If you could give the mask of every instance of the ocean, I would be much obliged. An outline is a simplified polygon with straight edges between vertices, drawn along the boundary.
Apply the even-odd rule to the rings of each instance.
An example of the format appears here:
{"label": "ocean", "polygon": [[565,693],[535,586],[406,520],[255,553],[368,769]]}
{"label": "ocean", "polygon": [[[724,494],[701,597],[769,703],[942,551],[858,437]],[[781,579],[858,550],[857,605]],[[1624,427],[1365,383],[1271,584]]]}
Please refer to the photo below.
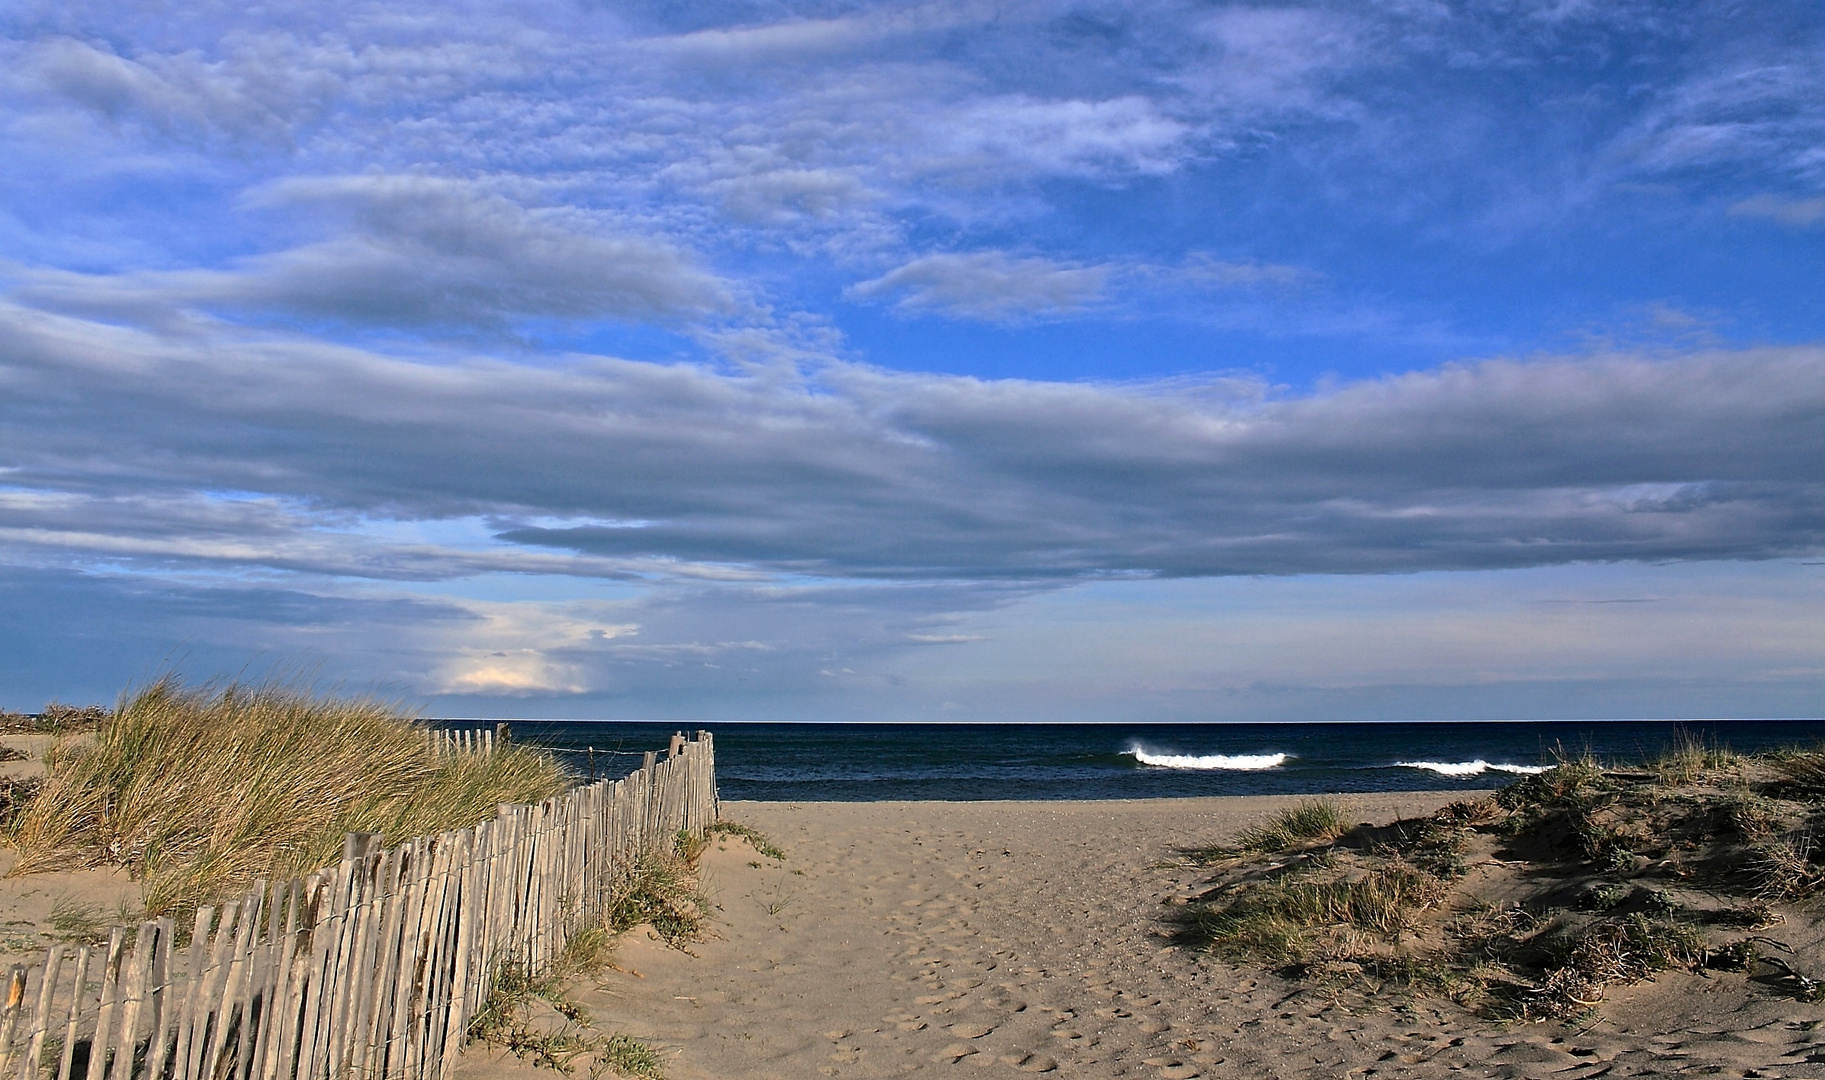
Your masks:
{"label": "ocean", "polygon": [[[1592,754],[1608,762],[1638,761],[1690,739],[1743,752],[1825,744],[1825,720],[1600,721],[1244,724],[1005,724],[654,723],[511,720],[514,741],[547,748],[580,777],[622,775],[638,766],[643,751],[663,749],[672,731],[705,728],[715,733],[719,788],[724,799],[783,801],[1098,799],[1494,788],[1550,766],[1560,755]],[[452,729],[492,727],[497,721],[433,720]]]}

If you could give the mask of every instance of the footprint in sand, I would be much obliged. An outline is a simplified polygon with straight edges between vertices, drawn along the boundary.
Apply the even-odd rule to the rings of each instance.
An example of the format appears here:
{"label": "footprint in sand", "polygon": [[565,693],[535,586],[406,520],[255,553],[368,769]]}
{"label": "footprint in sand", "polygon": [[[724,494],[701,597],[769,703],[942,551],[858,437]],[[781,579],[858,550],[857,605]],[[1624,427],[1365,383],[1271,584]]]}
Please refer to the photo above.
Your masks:
{"label": "footprint in sand", "polygon": [[989,1026],[967,1023],[952,1024],[949,1029],[953,1036],[963,1039],[978,1039],[992,1032],[994,1028]]}
{"label": "footprint in sand", "polygon": [[933,1057],[933,1061],[949,1061],[954,1063],[962,1059],[979,1053],[978,1048],[968,1043],[962,1042],[957,1042],[949,1045]]}

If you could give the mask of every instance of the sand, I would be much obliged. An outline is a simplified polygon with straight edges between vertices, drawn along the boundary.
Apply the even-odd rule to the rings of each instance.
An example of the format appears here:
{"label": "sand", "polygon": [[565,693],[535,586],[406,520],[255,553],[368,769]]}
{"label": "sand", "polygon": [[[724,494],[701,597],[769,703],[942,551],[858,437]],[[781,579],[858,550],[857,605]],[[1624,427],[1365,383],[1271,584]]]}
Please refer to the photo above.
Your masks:
{"label": "sand", "polygon": [[[1442,1000],[1398,997],[1376,1004],[1173,947],[1165,919],[1174,905],[1201,892],[1208,874],[1174,859],[1178,847],[1217,843],[1293,799],[1265,797],[1081,802],[727,803],[726,817],[761,830],[787,851],[780,864],[725,836],[703,856],[704,886],[719,906],[714,937],[679,953],[637,929],[621,942],[617,970],[571,989],[602,1031],[630,1033],[661,1049],[670,1080],[841,1077],[1469,1077],[1585,1078],[1674,1075],[1825,1078],[1825,1008],[1786,998],[1764,975],[1670,973],[1641,986],[1612,988],[1595,1025],[1494,1026]],[[35,960],[52,941],[72,936],[50,918],[54,906],[85,908],[99,928],[136,912],[139,886],[119,870],[91,869],[0,880],[0,964]],[[1465,791],[1343,796],[1356,819],[1379,822],[1427,813]],[[460,1061],[455,1080],[522,1080],[550,1076],[502,1052],[475,1046]],[[1819,918],[1808,915],[1770,931],[1816,971],[1825,949]],[[45,736],[4,736],[0,741],[39,757]],[[31,760],[0,763],[0,775],[31,775],[43,767]],[[0,849],[0,874],[14,857]]]}
{"label": "sand", "polygon": [[[1338,1077],[1556,1077],[1675,1075],[1825,1077],[1825,1008],[1785,999],[1743,974],[1665,974],[1654,984],[1613,990],[1598,1023],[1581,1031],[1556,1024],[1501,1026],[1479,1021],[1446,1001],[1421,998],[1375,1006],[1172,947],[1161,915],[1197,892],[1206,874],[1171,862],[1177,846],[1220,841],[1290,799],[1214,799],[1002,803],[725,804],[725,816],[764,831],[788,852],[782,866],[724,839],[703,860],[706,885],[720,906],[717,936],[681,954],[636,931],[620,947],[620,969],[573,990],[603,1031],[624,1031],[662,1048],[672,1080],[835,1077]],[[1425,813],[1464,793],[1351,795],[1344,800],[1362,821]],[[533,1073],[499,1051],[466,1052],[458,1080],[508,1080]]]}
{"label": "sand", "polygon": [[[41,961],[46,950],[55,942],[75,940],[66,921],[61,928],[52,919],[53,909],[89,916],[105,938],[106,927],[119,922],[138,918],[140,887],[122,869],[90,868],[9,878],[0,876],[0,969],[16,963],[32,964]],[[39,778],[44,774],[43,753],[54,737],[40,734],[0,735],[0,745],[26,753],[26,759],[0,762],[0,778]],[[0,875],[7,873],[18,859],[16,853],[0,846]]]}

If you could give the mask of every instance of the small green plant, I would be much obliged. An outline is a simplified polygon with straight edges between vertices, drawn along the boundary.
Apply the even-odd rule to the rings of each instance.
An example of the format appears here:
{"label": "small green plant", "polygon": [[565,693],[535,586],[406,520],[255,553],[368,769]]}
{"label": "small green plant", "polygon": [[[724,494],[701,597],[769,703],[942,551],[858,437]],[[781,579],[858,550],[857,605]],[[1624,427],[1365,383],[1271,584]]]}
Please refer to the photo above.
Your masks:
{"label": "small green plant", "polygon": [[614,934],[623,933],[643,923],[650,924],[662,940],[672,947],[683,948],[706,935],[711,902],[699,892],[691,866],[678,856],[670,854],[651,854],[639,857],[614,885],[605,911],[604,924]]}
{"label": "small green plant", "polygon": [[[569,1076],[580,1058],[590,1058],[589,1074],[593,1079],[611,1071],[623,1076],[660,1080],[663,1065],[656,1050],[625,1034],[602,1035],[590,1033],[591,1021],[586,1011],[563,993],[559,977],[532,978],[522,965],[508,963],[498,969],[484,1003],[470,1023],[466,1040],[500,1047],[538,1068],[547,1067]],[[565,1022],[558,1031],[540,1030],[532,1025],[528,1009],[534,998],[546,1001]]]}
{"label": "small green plant", "polygon": [[1729,826],[1746,839],[1752,841],[1764,840],[1778,833],[1786,824],[1785,816],[1777,804],[1768,798],[1745,791],[1741,791],[1728,798],[1723,807]]}
{"label": "small green plant", "polygon": [[1632,886],[1616,883],[1604,883],[1596,886],[1582,898],[1582,906],[1598,911],[1609,911],[1619,906],[1633,894]]}
{"label": "small green plant", "polygon": [[107,940],[109,925],[102,910],[98,907],[80,902],[69,896],[62,896],[53,899],[49,915],[49,921],[54,935],[62,940],[80,944],[95,944]]}
{"label": "small green plant", "polygon": [[1761,957],[1759,942],[1752,938],[1746,938],[1710,950],[1706,959],[1706,965],[1715,969],[1729,971],[1748,971]]}
{"label": "small green plant", "polygon": [[1602,1000],[1607,985],[1638,982],[1659,971],[1675,967],[1691,969],[1704,965],[1707,953],[1701,936],[1689,926],[1636,913],[1625,916],[1601,918],[1563,942],[1562,963],[1541,981],[1542,995],[1533,1005],[1538,1012],[1563,1019],[1579,1016]]}
{"label": "small green plant", "polygon": [[702,852],[707,848],[710,841],[707,835],[680,828],[674,838],[673,849],[678,858],[691,865],[695,865]]}
{"label": "small green plant", "polygon": [[42,785],[42,779],[34,777],[2,777],[0,781],[0,834],[11,834],[19,815],[26,805],[32,802]]}
{"label": "small green plant", "polygon": [[783,862],[786,856],[784,852],[770,841],[763,833],[751,827],[736,822],[720,821],[709,826],[705,831],[706,835],[727,835],[745,841],[761,856]]}

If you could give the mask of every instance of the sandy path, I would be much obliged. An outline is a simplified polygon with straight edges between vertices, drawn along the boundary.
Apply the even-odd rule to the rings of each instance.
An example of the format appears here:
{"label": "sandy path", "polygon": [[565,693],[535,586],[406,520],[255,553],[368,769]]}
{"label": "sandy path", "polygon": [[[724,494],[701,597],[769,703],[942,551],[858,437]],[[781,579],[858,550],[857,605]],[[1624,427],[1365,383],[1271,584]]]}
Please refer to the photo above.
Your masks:
{"label": "sandy path", "polygon": [[[759,828],[788,851],[783,868],[730,841],[705,856],[706,882],[722,908],[720,936],[685,955],[640,938],[623,943],[620,970],[577,992],[604,1031],[626,1031],[664,1048],[673,1079],[932,1076],[1235,1077],[1455,1076],[1588,1078],[1607,1075],[1825,1076],[1825,1042],[1812,1045],[1825,1010],[1759,992],[1742,976],[1667,976],[1694,991],[1669,1012],[1665,985],[1616,994],[1605,1022],[1580,1035],[1555,1025],[1503,1028],[1477,1023],[1443,1002],[1357,1010],[1318,991],[1170,948],[1160,932],[1161,899],[1194,893],[1199,873],[1159,866],[1178,844],[1221,840],[1288,798],[1039,803],[728,804],[727,817]],[[1348,801],[1363,821],[1427,812],[1458,794],[1352,796]],[[530,1075],[530,1070],[487,1052],[471,1051],[457,1073],[460,1080]]]}

